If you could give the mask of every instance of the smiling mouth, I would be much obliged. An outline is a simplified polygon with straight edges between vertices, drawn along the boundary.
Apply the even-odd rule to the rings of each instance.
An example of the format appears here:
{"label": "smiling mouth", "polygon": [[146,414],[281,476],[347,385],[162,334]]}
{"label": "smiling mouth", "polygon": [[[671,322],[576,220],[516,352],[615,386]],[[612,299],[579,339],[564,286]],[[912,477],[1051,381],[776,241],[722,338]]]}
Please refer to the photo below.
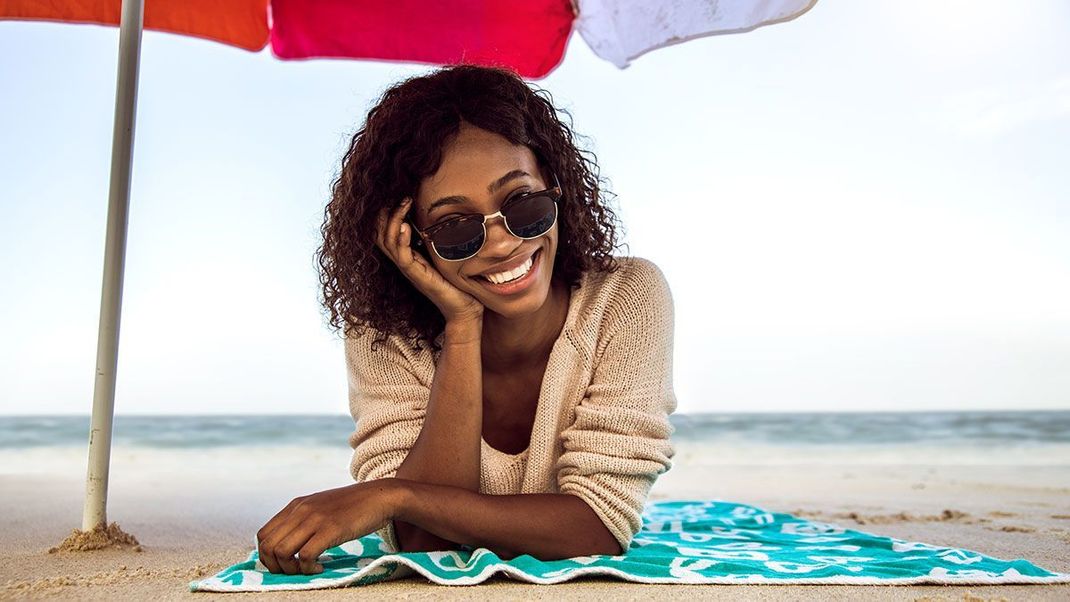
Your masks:
{"label": "smiling mouth", "polygon": [[537,270],[541,270],[541,261],[542,247],[531,255],[531,259],[532,265],[525,274],[515,279],[499,284],[497,284],[481,275],[474,277],[480,282],[483,287],[487,288],[496,293],[503,294],[511,294],[526,290],[534,277]]}
{"label": "smiling mouth", "polygon": [[476,278],[484,282],[492,284],[501,285],[513,283],[523,279],[531,273],[535,266],[536,260],[543,249],[540,248],[530,255],[521,266],[529,260],[531,261],[531,265],[525,273],[513,279],[499,283],[495,282],[485,275],[477,275]]}

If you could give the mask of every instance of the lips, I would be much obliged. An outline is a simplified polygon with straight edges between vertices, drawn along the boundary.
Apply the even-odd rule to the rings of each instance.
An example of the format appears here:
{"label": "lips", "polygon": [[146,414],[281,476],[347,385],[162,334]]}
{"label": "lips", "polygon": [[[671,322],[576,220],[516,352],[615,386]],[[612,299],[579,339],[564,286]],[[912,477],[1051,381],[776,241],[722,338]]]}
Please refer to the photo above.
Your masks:
{"label": "lips", "polygon": [[540,249],[535,251],[535,253],[518,258],[511,262],[485,271],[477,275],[477,278],[484,278],[488,275],[510,271],[519,267],[525,263],[529,257],[533,257]]}
{"label": "lips", "polygon": [[505,295],[516,294],[528,289],[541,272],[541,248],[532,255],[532,266],[526,274],[518,279],[501,284],[496,284],[488,280],[482,276],[477,276],[476,279],[480,284],[492,292]]}

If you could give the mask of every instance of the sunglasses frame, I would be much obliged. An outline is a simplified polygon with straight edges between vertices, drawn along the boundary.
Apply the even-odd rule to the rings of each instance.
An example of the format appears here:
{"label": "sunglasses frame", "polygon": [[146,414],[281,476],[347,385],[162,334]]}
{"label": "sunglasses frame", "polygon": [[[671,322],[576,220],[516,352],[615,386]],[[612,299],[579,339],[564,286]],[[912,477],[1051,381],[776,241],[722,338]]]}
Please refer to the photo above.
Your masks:
{"label": "sunglasses frame", "polygon": [[[556,223],[559,216],[559,204],[562,194],[561,187],[555,173],[552,175],[554,186],[544,190],[525,193],[511,199],[498,211],[491,214],[467,214],[441,222],[423,230],[416,228],[413,220],[408,220],[413,231],[421,236],[413,241],[418,246],[428,245],[441,260],[449,262],[464,261],[473,257],[483,248],[487,239],[487,222],[494,217],[501,217],[507,231],[515,237],[525,240],[531,240],[544,235],[552,229]],[[520,199],[541,195],[545,195],[550,197],[554,204],[554,221],[546,231],[534,237],[522,237],[515,234],[509,226],[508,221],[502,212],[507,206]],[[469,256],[459,259],[447,259],[441,255],[430,238],[435,232],[456,220],[473,218],[482,217],[481,226],[483,230],[483,240],[479,248]]]}

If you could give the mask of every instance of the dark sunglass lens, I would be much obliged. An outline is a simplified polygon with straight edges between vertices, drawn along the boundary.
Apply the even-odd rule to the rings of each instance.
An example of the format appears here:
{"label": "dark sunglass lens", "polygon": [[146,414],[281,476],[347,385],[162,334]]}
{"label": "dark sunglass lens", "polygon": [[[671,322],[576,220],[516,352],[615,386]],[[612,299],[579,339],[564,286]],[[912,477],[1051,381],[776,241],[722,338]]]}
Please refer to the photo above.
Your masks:
{"label": "dark sunglass lens", "polygon": [[509,205],[504,211],[509,228],[517,236],[524,238],[533,238],[544,234],[553,226],[556,215],[556,205],[552,197],[540,194],[520,199]]}
{"label": "dark sunglass lens", "polygon": [[483,244],[483,228],[479,219],[460,219],[449,223],[434,233],[431,237],[436,250],[444,259],[455,260],[463,259],[474,255]]}

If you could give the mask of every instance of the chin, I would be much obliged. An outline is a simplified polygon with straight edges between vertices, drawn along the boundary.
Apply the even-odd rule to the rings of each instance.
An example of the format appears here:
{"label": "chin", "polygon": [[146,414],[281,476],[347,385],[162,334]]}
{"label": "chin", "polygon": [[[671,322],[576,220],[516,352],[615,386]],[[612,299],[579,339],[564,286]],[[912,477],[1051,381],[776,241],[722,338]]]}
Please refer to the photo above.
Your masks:
{"label": "chin", "polygon": [[552,274],[553,262],[544,262],[544,257],[549,256],[546,247],[538,251],[535,264],[532,268],[530,275],[533,279],[527,287],[519,292],[508,294],[496,292],[478,282],[474,283],[477,290],[473,292],[486,309],[507,319],[514,319],[533,314],[540,310],[548,299]]}

